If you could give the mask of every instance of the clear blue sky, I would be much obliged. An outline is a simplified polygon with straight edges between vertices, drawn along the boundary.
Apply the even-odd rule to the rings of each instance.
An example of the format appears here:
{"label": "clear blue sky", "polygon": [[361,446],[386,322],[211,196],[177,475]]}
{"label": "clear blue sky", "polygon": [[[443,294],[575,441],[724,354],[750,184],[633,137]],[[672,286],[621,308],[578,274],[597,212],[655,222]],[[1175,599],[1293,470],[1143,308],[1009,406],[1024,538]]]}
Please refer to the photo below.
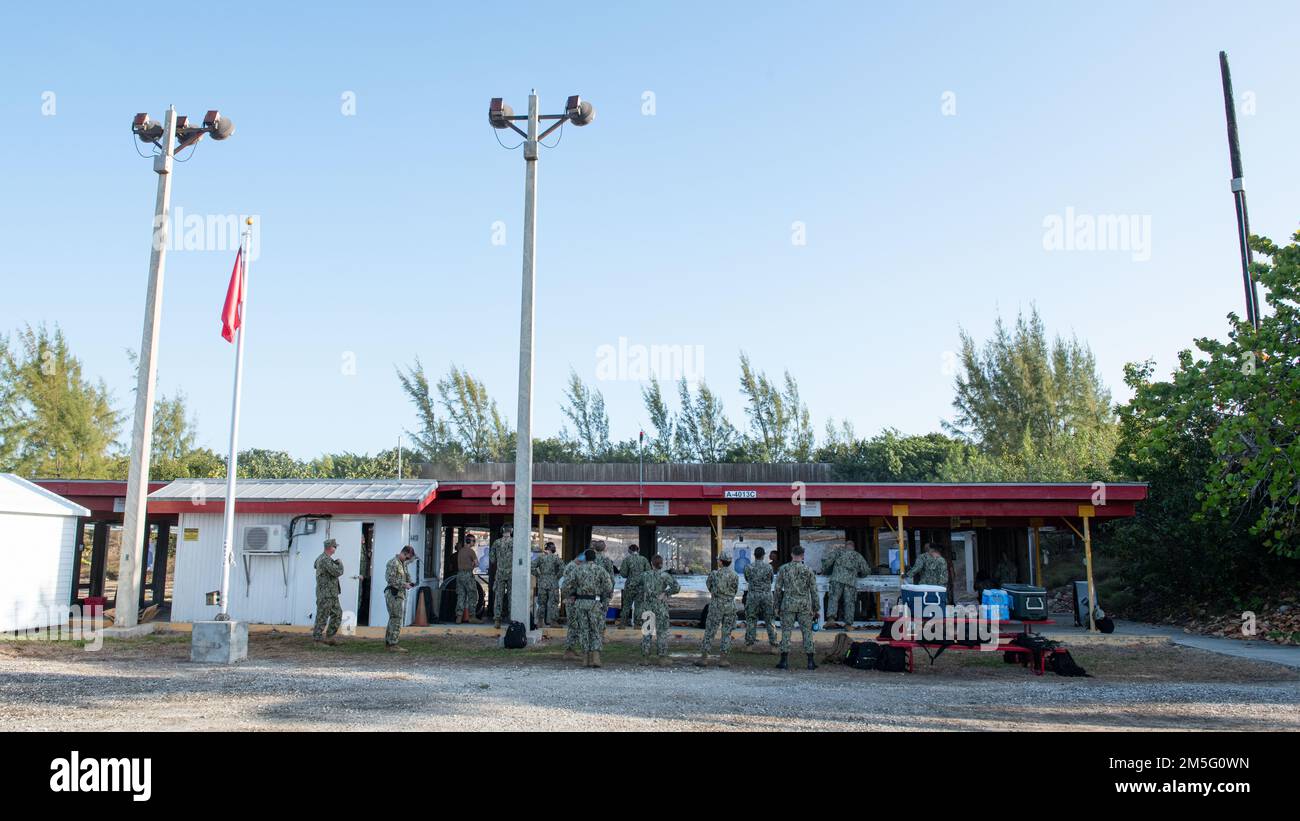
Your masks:
{"label": "clear blue sky", "polygon": [[[702,345],[705,375],[743,426],[736,357],[743,348],[761,369],[794,373],[820,430],[827,416],[848,417],[862,435],[890,426],[917,433],[936,429],[951,411],[952,384],[943,356],[958,347],[958,326],[986,337],[995,318],[1036,303],[1049,329],[1087,340],[1118,399],[1124,362],[1155,357],[1163,373],[1195,336],[1224,334],[1224,314],[1242,306],[1216,52],[1228,50],[1239,98],[1251,92],[1254,111],[1240,120],[1253,229],[1281,241],[1298,226],[1300,179],[1297,16],[1294,4],[1092,3],[809,3],[493,4],[238,4],[5,6],[0,125],[1,330],[58,322],[77,353],[129,411],[133,384],[125,350],[139,348],[155,176],[132,147],[127,126],[137,110],[160,116],[169,102],[193,118],[217,106],[238,124],[234,139],[204,144],[176,173],[172,205],[190,214],[259,214],[263,249],[252,273],[242,446],[283,448],[299,456],[387,448],[416,421],[393,372],[419,355],[433,374],[456,362],[482,378],[515,422],[523,158],[500,148],[485,120],[488,98],[500,94],[522,112],[531,86],[553,112],[574,92],[595,102],[598,119],[541,156],[535,432],[558,432],[562,386],[571,366],[605,393],[616,438],[633,437],[644,418],[638,381],[595,381],[599,345]],[[160,368],[160,390],[188,394],[205,444],[224,452],[233,357],[217,320],[234,253],[188,250],[169,254]],[[1128,251],[1045,251],[1044,219],[1072,207],[1077,214],[1150,217],[1150,260]],[[356,116],[340,113],[343,93],[356,93]],[[506,223],[506,244],[492,245],[492,223]],[[806,246],[791,243],[794,222],[806,225]],[[642,114],[644,92],[655,94],[655,115]],[[55,115],[43,114],[44,92],[54,92]],[[944,116],[944,93],[954,94],[956,116]],[[340,366],[351,351],[355,376]]]}

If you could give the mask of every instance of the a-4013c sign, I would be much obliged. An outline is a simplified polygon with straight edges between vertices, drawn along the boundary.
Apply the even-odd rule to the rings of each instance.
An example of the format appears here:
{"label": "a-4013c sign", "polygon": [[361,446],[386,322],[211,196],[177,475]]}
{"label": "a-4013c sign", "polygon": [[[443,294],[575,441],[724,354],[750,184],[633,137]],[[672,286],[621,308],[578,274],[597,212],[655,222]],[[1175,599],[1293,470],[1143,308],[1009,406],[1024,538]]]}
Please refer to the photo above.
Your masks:
{"label": "a-4013c sign", "polygon": [[724,490],[724,498],[731,499],[752,499],[757,498],[757,491],[752,489],[746,490]]}

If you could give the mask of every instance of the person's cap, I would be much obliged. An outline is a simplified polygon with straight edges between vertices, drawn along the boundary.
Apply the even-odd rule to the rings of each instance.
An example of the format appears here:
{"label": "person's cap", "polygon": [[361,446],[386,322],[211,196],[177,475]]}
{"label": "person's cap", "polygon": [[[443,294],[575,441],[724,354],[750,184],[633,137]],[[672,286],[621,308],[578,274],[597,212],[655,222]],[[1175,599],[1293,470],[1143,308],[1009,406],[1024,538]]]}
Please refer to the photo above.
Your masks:
{"label": "person's cap", "polygon": [[338,545],[337,539],[330,538],[325,540],[324,545],[325,548],[334,547],[336,548]]}
{"label": "person's cap", "polygon": [[730,553],[726,551],[719,552],[718,560],[722,563],[727,564],[731,563],[732,559]]}

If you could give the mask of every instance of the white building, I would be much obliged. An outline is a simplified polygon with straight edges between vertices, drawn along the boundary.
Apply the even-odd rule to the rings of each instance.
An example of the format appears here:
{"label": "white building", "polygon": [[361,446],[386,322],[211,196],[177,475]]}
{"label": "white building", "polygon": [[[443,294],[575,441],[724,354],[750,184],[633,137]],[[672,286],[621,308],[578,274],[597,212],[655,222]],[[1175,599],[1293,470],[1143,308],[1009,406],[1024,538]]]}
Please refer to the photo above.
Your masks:
{"label": "white building", "polygon": [[0,474],[0,561],[0,632],[49,626],[49,614],[56,608],[67,608],[71,598],[72,570],[75,555],[78,517],[90,515],[88,510],[13,474]]}
{"label": "white building", "polygon": [[[418,480],[246,480],[238,482],[234,534],[234,562],[230,572],[229,611],[233,618],[254,623],[312,625],[316,616],[314,563],[328,537],[339,542],[335,557],[344,563],[340,597],[343,611],[355,613],[358,625],[382,626],[387,623],[384,570],[387,562],[409,543],[418,557],[407,566],[413,582],[422,580],[426,538],[424,508],[436,494],[437,482]],[[181,479],[149,495],[149,511],[179,514],[171,620],[185,622],[213,619],[220,609],[207,595],[220,589],[224,515],[225,480]],[[417,597],[408,595],[406,624],[414,613]]]}

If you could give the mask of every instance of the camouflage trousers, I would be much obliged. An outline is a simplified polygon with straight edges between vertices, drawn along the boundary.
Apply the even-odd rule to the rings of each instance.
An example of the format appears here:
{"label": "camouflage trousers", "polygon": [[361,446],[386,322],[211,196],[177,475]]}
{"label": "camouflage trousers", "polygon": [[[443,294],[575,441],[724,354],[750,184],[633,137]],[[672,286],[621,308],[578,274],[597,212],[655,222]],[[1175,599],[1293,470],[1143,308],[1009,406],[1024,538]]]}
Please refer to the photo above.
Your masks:
{"label": "camouflage trousers", "polygon": [[318,597],[316,617],[312,634],[314,639],[331,638],[337,633],[341,621],[342,613],[339,599],[337,595],[326,597]]}
{"label": "camouflage trousers", "polygon": [[736,619],[736,603],[733,597],[711,599],[708,609],[705,630],[701,645],[701,653],[708,655],[714,635],[721,629],[720,648],[720,654],[726,656],[729,651]]}
{"label": "camouflage trousers", "polygon": [[545,626],[553,623],[557,620],[559,600],[559,589],[557,585],[547,586],[539,585],[536,598],[535,620],[539,626]]}
{"label": "camouflage trousers", "polygon": [[854,621],[856,614],[856,607],[857,591],[856,584],[849,584],[832,581],[829,585],[829,595],[826,607],[827,619],[837,621],[842,620],[846,622]]}
{"label": "camouflage trousers", "polygon": [[387,588],[384,593],[389,617],[385,633],[385,644],[389,646],[397,645],[405,610],[405,591],[399,594],[395,594]]}
{"label": "camouflage trousers", "polygon": [[640,586],[628,588],[625,584],[622,594],[620,613],[620,621],[624,627],[630,627],[635,623],[639,623],[639,613],[645,605],[642,599]]}
{"label": "camouflage trousers", "polygon": [[[669,633],[669,615],[667,605],[662,602],[644,602],[644,612],[653,615],[650,619],[643,621],[642,626],[641,650],[644,656],[650,656],[650,650],[653,643],[657,655],[666,657]],[[639,615],[638,620],[643,619]]]}
{"label": "camouflage trousers", "polygon": [[812,612],[807,610],[794,612],[783,610],[780,615],[782,630],[780,646],[780,653],[789,653],[791,637],[797,621],[802,633],[803,650],[807,654],[814,653],[813,627],[814,619]]}
{"label": "camouflage trousers", "polygon": [[578,645],[578,617],[576,603],[572,598],[565,601],[566,623],[566,635],[565,650],[577,649]]}
{"label": "camouflage trousers", "polygon": [[495,594],[493,608],[494,621],[501,621],[504,609],[508,608],[511,590],[511,578],[507,573],[506,575],[498,574],[494,584],[494,588]]}
{"label": "camouflage trousers", "polygon": [[605,619],[605,604],[599,600],[587,599],[576,601],[573,614],[572,622],[576,622],[576,635],[578,646],[585,652],[600,652],[603,647],[603,630]]}
{"label": "camouflage trousers", "polygon": [[779,644],[775,627],[775,613],[772,595],[760,593],[751,590],[746,594],[745,607],[746,624],[745,645],[750,646],[756,643],[758,623],[761,619],[765,622],[769,643],[773,646]]}
{"label": "camouflage trousers", "polygon": [[458,616],[468,610],[471,618],[477,615],[478,597],[478,587],[472,571],[459,571],[456,575],[455,583],[456,589],[456,615]]}

